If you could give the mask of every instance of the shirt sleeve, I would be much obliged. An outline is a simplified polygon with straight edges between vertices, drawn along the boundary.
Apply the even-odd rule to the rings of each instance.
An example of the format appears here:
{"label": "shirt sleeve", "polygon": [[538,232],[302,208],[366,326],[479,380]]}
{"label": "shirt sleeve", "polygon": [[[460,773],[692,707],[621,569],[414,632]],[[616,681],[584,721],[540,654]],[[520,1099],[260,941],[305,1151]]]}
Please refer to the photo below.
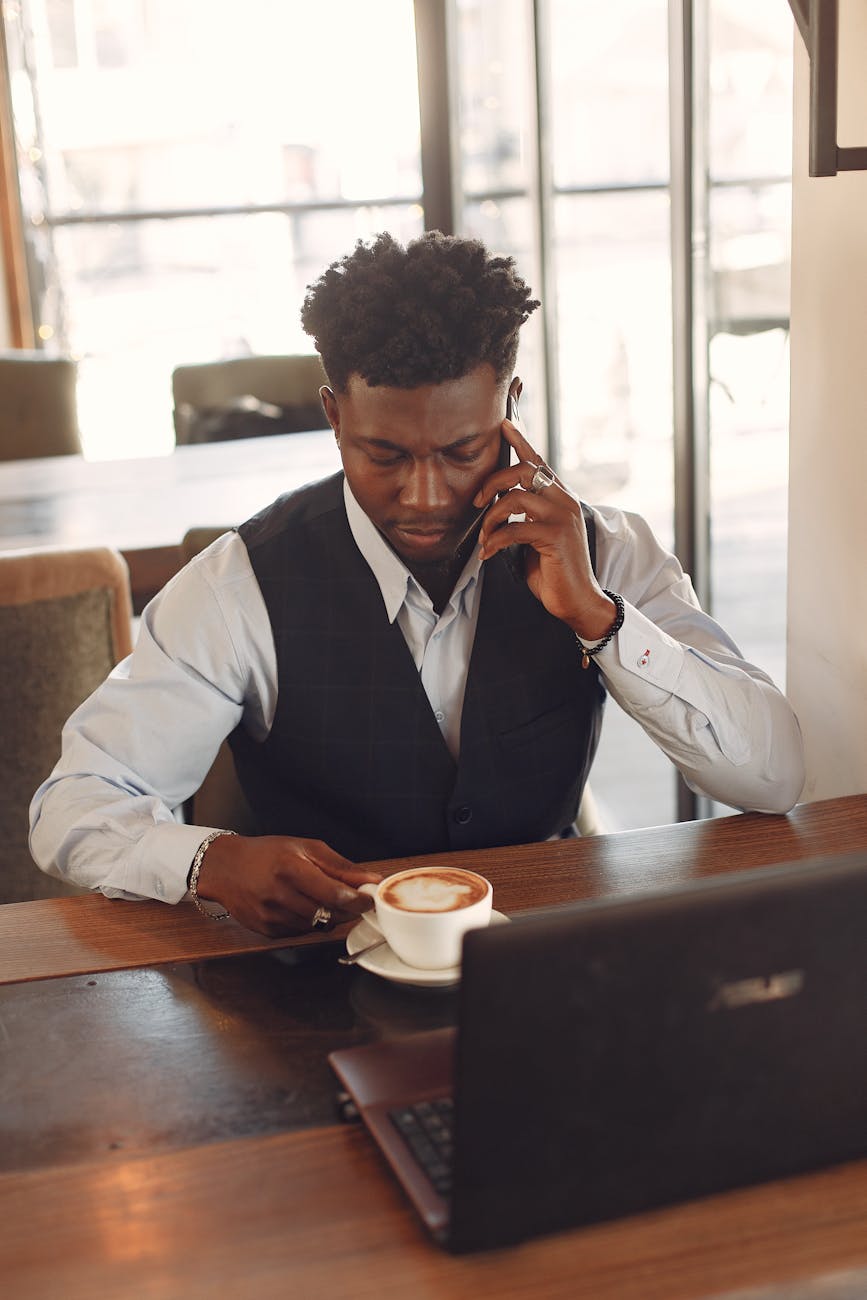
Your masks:
{"label": "shirt sleeve", "polygon": [[112,897],[155,898],[175,903],[185,896],[188,869],[199,843],[212,828],[184,825],[175,813],[200,786],[224,738],[241,722],[259,736],[268,734],[276,702],[276,656],[267,613],[244,546],[237,534],[226,534],[194,560],[145,608],[134,651],[71,716],[63,731],[61,758],[32,800],[30,849],[36,862],[45,872]]}
{"label": "shirt sleeve", "polygon": [[739,809],[783,814],[797,803],[805,778],[802,737],[796,717],[785,697],[763,671],[745,660],[727,633],[701,608],[690,581],[676,558],[661,546],[642,517],[620,511],[596,508],[597,577],[601,585],[624,596],[626,617],[619,633],[595,658],[610,693],[678,767],[690,789]]}

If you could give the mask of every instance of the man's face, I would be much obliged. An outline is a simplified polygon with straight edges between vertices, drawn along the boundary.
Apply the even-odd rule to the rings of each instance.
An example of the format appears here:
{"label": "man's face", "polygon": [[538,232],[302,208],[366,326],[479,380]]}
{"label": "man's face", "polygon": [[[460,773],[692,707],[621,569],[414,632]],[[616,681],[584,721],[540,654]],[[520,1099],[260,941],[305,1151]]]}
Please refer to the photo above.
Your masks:
{"label": "man's face", "polygon": [[351,376],[345,393],[335,395],[323,389],[323,401],[339,445],[346,478],[359,505],[411,570],[421,566],[449,563],[477,512],[472,503],[477,490],[497,466],[508,385],[497,381],[493,368],[486,363],[457,380],[408,389],[370,386],[357,375]]}

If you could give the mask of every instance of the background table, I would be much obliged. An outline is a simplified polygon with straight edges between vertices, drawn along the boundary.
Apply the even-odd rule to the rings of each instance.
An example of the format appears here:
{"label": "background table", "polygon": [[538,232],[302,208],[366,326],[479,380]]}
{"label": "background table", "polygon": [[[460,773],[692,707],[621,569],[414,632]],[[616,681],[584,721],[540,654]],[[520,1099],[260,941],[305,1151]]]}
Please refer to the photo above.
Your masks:
{"label": "background table", "polygon": [[[478,1256],[452,1259],[429,1242],[364,1132],[335,1122],[335,1086],[325,1056],[334,1047],[453,1023],[455,992],[395,987],[361,970],[335,965],[342,934],[274,942],[207,921],[190,907],[72,898],[0,907],[0,1146],[0,1291],[18,1299],[34,1297],[304,1297],[591,1297],[595,1300],[682,1300],[744,1292],[737,1300],[840,1300],[867,1295],[867,1162],[684,1204]],[[494,879],[496,905],[507,913],[578,898],[677,884],[723,871],[852,850],[867,853],[867,796],[799,807],[789,817],[742,816],[595,838],[447,856],[447,861],[473,865]]]}
{"label": "background table", "polygon": [[338,470],[341,464],[332,431],[328,430],[178,447],[171,455],[139,459],[89,462],[76,455],[0,462],[0,550],[50,546],[112,546],[123,551],[129,561],[136,608],[168,579],[178,567],[177,545],[189,527],[240,523],[283,493]]}

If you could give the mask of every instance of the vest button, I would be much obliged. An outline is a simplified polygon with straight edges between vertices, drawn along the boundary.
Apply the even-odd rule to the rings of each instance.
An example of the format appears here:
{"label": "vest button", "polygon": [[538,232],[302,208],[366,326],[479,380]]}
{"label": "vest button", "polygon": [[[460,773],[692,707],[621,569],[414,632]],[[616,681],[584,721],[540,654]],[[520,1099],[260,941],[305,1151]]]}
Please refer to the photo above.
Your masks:
{"label": "vest button", "polygon": [[453,819],[459,825],[465,825],[469,823],[472,818],[472,808],[467,805],[462,805],[455,809],[453,813]]}

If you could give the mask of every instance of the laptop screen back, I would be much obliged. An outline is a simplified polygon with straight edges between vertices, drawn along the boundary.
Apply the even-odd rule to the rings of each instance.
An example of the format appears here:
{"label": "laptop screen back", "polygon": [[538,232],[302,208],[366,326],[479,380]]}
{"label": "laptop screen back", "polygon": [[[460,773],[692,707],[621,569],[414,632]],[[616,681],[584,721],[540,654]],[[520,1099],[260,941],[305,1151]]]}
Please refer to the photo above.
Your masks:
{"label": "laptop screen back", "polygon": [[566,906],[468,936],[465,940],[455,1075],[456,1115],[454,1186],[449,1243],[454,1250],[496,1245],[857,1156],[867,1149],[867,869],[862,856],[716,877],[678,891]]}

